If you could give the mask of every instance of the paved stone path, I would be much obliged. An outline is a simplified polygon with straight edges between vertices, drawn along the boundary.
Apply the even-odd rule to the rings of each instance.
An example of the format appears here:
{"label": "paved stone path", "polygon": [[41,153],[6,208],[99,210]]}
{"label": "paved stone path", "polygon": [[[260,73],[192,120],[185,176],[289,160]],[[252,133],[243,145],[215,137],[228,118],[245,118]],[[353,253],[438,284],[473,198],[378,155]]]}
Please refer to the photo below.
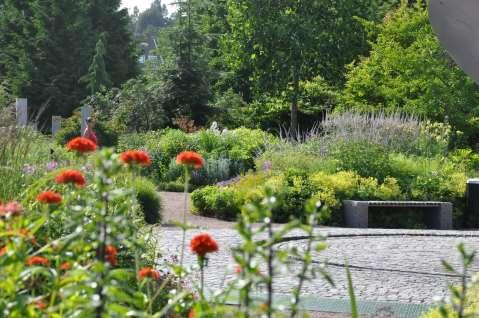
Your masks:
{"label": "paved stone path", "polygon": [[[324,251],[313,256],[317,266],[321,266],[321,263],[328,262],[327,269],[335,281],[334,287],[319,278],[304,285],[303,293],[321,298],[348,299],[344,266],[345,260],[350,264],[356,295],[359,300],[400,302],[398,303],[431,304],[435,297],[444,297],[448,295],[447,284],[460,281],[458,277],[447,276],[441,265],[441,260],[444,259],[455,265],[460,265],[456,245],[463,241],[469,249],[479,249],[479,231],[449,231],[403,230],[323,228],[317,228],[318,233],[328,234],[327,242],[328,248]],[[211,255],[205,277],[206,285],[212,291],[220,289],[223,284],[234,277],[233,264],[230,249],[241,241],[239,237],[229,224],[228,228],[208,227],[207,219],[202,225],[202,229],[188,230],[186,243],[197,233],[206,231],[213,235],[220,245],[220,252]],[[158,227],[160,250],[166,258],[181,253],[181,231],[174,227]],[[276,293],[289,294],[295,282],[290,272],[283,272],[275,276],[274,289]],[[296,240],[277,245],[279,249],[294,245],[300,248],[305,245],[303,240]],[[185,261],[186,265],[196,265],[196,260],[186,246]],[[293,271],[299,267],[299,262],[291,259],[291,267]],[[475,259],[474,270],[479,272],[479,259]],[[302,236],[302,232],[293,232],[290,236]],[[193,282],[197,277],[197,271],[193,271],[192,276]]]}

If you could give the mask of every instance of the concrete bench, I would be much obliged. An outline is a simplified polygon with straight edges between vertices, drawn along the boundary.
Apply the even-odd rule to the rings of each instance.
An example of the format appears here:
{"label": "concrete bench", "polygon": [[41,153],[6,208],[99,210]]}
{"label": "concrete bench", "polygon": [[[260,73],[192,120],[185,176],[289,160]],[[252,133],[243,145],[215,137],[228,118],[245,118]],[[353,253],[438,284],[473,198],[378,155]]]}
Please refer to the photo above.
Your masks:
{"label": "concrete bench", "polygon": [[446,202],[434,202],[428,201],[424,202],[420,201],[366,201],[344,200],[343,203],[346,226],[348,227],[361,228],[368,228],[368,213],[370,207],[404,208],[421,208],[430,210],[426,214],[425,221],[427,226],[434,229],[452,229],[452,215],[453,207],[452,203]]}

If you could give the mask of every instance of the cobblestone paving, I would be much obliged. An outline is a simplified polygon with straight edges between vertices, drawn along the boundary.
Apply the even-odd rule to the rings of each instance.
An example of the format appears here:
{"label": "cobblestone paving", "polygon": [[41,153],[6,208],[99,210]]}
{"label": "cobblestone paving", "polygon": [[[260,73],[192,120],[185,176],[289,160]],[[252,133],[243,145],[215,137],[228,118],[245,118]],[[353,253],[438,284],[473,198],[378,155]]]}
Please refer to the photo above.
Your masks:
{"label": "cobblestone paving", "polygon": [[[319,233],[330,234],[327,239],[328,249],[313,256],[317,266],[324,262],[328,262],[327,268],[337,285],[333,288],[320,278],[306,284],[303,289],[304,293],[324,298],[347,299],[347,294],[344,265],[346,259],[350,265],[357,298],[361,300],[388,301],[407,303],[432,303],[434,297],[448,296],[447,283],[458,282],[458,278],[447,276],[441,265],[441,260],[445,259],[454,264],[460,264],[455,246],[463,241],[468,248],[479,249],[479,231],[464,232],[454,231],[396,230],[362,229],[319,228]],[[239,243],[240,239],[233,229],[211,229],[206,230],[217,239],[221,250],[211,256],[205,277],[206,286],[212,291],[219,289],[227,281],[234,277],[230,248]],[[180,254],[181,246],[181,232],[178,228],[164,227],[158,229],[160,252],[166,257]],[[295,281],[290,272],[282,272],[275,279],[274,292],[288,295]],[[305,244],[301,239],[277,245],[279,249],[291,246],[301,247]],[[196,261],[186,246],[185,261],[186,265],[195,265]],[[186,241],[188,243],[192,236],[200,232],[200,230],[189,230]],[[193,283],[198,279],[197,272],[193,271],[191,276]],[[292,260],[291,269],[299,268],[299,263]],[[479,262],[475,261],[474,270],[479,272]],[[302,236],[301,232],[291,233],[291,236]]]}

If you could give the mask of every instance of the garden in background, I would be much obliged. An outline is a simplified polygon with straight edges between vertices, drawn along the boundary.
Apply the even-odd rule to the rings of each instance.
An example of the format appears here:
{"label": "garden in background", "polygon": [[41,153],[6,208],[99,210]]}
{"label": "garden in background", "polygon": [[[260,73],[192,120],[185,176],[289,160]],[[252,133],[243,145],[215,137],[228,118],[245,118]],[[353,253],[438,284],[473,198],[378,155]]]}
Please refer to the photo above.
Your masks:
{"label": "garden in background", "polygon": [[[157,0],[145,12],[121,10],[119,1],[0,1],[0,282],[0,317],[309,317],[302,305],[305,284],[320,279],[335,287],[335,277],[314,258],[328,249],[328,238],[317,229],[345,227],[343,200],[378,201],[436,201],[453,203],[453,234],[479,229],[479,215],[467,209],[466,186],[468,179],[479,178],[479,87],[454,63],[431,30],[426,1],[372,0],[344,1],[213,1],[180,0],[174,13]],[[423,317],[469,317],[478,312],[479,293],[474,273],[475,253],[463,244],[458,246],[459,266],[443,261],[445,275],[461,279],[460,285],[450,284],[450,299],[435,303]],[[186,214],[234,222],[235,245],[228,252],[234,277],[223,282],[222,288],[213,293],[205,277],[211,264],[210,256],[224,248],[213,235],[203,232],[187,240],[187,235],[199,227],[186,221]],[[427,230],[425,212],[418,208],[377,208],[369,215],[370,228]],[[181,219],[169,225],[163,222],[164,192],[183,192]],[[274,290],[278,275],[286,272],[294,283],[287,307],[277,305]],[[167,255],[161,231],[173,225],[179,232],[179,255]],[[358,301],[347,260],[344,269],[351,317],[358,317]],[[83,110],[89,109],[98,144],[82,136]],[[19,124],[15,98],[28,98],[28,125]],[[279,249],[300,232],[304,245]],[[52,134],[52,116],[62,116],[61,127]],[[195,265],[186,261],[193,254]]]}

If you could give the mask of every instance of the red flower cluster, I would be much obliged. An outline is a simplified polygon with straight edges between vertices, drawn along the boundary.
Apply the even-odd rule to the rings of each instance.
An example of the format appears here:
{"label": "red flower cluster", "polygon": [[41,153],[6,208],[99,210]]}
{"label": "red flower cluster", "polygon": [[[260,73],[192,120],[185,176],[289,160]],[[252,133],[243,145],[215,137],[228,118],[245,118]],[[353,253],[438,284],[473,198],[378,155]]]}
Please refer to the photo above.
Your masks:
{"label": "red flower cluster", "polygon": [[120,160],[124,163],[129,165],[136,164],[143,166],[149,166],[151,165],[151,161],[149,156],[146,152],[142,151],[134,150],[124,151],[120,156]]}
{"label": "red flower cluster", "polygon": [[92,152],[96,150],[97,146],[93,141],[87,138],[81,137],[76,137],[68,142],[66,146],[68,150],[73,151],[75,151],[82,154],[85,153]]}
{"label": "red flower cluster", "polygon": [[49,266],[50,263],[49,260],[41,256],[32,256],[27,259],[26,264],[29,266]]}
{"label": "red flower cluster", "polygon": [[20,203],[16,202],[10,202],[0,206],[0,216],[9,216],[7,215],[19,216],[23,211],[23,209]]}
{"label": "red flower cluster", "polygon": [[218,251],[218,246],[216,241],[210,235],[206,233],[202,233],[197,235],[191,240],[190,245],[192,252],[196,254],[201,257],[203,257],[208,253],[214,252]]}
{"label": "red flower cluster", "polygon": [[55,182],[59,184],[63,184],[72,183],[78,186],[83,186],[86,184],[86,180],[84,176],[80,171],[76,170],[65,170],[59,174],[55,177]]}
{"label": "red flower cluster", "polygon": [[4,246],[0,248],[0,257],[7,253],[7,248],[8,247]]}
{"label": "red flower cluster", "polygon": [[70,269],[71,269],[71,264],[68,262],[63,262],[60,266],[59,268],[64,271],[66,271]]}
{"label": "red flower cluster", "polygon": [[139,270],[138,275],[139,279],[142,280],[148,277],[152,278],[154,280],[159,280],[161,275],[160,274],[159,272],[150,267],[144,267]]}
{"label": "red flower cluster", "polygon": [[107,245],[105,248],[105,257],[108,262],[113,266],[116,266],[117,264],[117,250],[114,246],[110,245]]}
{"label": "red flower cluster", "polygon": [[176,163],[179,165],[185,165],[193,167],[195,169],[199,169],[203,167],[204,165],[204,161],[203,157],[199,154],[195,152],[191,151],[184,151],[179,154],[176,158]]}
{"label": "red flower cluster", "polygon": [[34,303],[36,308],[42,310],[46,309],[48,305],[47,304],[47,303],[40,299],[41,300],[36,300]]}
{"label": "red flower cluster", "polygon": [[59,194],[55,192],[51,191],[46,191],[41,193],[37,196],[37,200],[40,202],[48,204],[57,204],[61,202],[62,200],[62,196]]}

